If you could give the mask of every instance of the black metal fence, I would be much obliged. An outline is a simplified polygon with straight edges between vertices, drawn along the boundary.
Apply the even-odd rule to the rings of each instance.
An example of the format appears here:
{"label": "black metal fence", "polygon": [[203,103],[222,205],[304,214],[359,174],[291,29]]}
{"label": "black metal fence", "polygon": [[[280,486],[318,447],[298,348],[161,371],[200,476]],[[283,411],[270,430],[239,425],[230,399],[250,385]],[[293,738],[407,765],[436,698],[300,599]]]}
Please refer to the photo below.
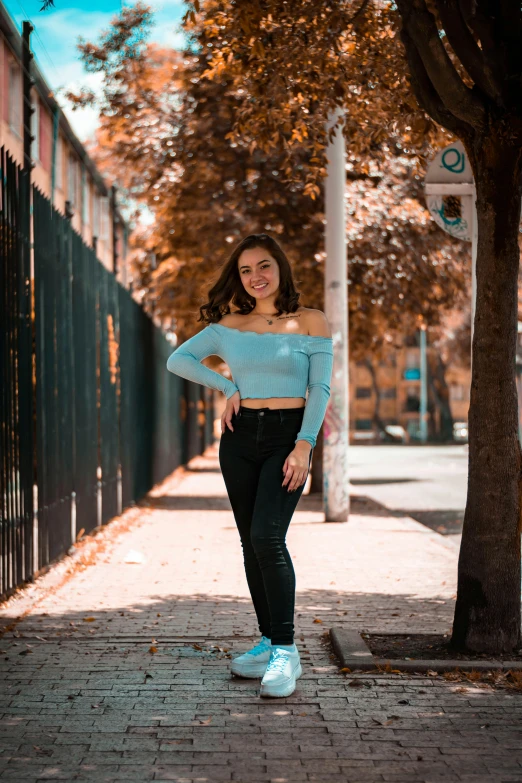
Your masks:
{"label": "black metal fence", "polygon": [[0,564],[1,573],[0,592],[23,582],[33,574],[33,440],[31,383],[32,379],[32,341],[30,296],[29,237],[20,204],[27,196],[29,187],[26,174],[19,169],[2,148],[0,152],[1,177],[0,232],[0,435],[0,487],[1,509],[0,536],[1,553]]}
{"label": "black metal fence", "polygon": [[[32,222],[24,221],[29,201],[24,186],[24,176],[2,148],[2,197],[0,220],[2,254],[0,276],[2,304],[0,308],[1,352],[0,444],[1,546],[0,594],[5,595],[67,551],[82,530],[88,534],[147,493],[151,487],[213,442],[213,393],[209,389],[174,376],[166,370],[166,360],[174,348],[113,275],[96,259],[95,254],[38,189],[32,188]],[[33,274],[30,265],[30,231],[33,236]]]}

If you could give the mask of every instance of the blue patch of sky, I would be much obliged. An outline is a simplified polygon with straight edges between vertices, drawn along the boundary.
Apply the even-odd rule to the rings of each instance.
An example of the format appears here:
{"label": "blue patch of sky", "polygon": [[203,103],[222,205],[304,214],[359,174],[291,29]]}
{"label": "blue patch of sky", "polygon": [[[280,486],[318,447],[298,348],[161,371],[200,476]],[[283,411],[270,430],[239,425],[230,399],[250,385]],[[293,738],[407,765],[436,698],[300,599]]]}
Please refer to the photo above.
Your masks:
{"label": "blue patch of sky", "polygon": [[[55,0],[55,7],[41,13],[42,0],[2,0],[20,31],[24,20],[29,19],[35,28],[31,36],[31,46],[38,66],[57,98],[77,135],[84,141],[91,136],[97,124],[97,117],[95,109],[84,109],[73,112],[62,93],[67,90],[76,90],[82,86],[95,90],[101,82],[100,74],[86,74],[76,48],[79,35],[87,40],[96,41],[101,33],[109,27],[112,18],[120,12],[122,3],[111,0]],[[186,8],[183,0],[158,0],[150,3],[154,14],[149,40],[164,46],[180,48],[184,45],[184,37],[180,29],[180,22]]]}

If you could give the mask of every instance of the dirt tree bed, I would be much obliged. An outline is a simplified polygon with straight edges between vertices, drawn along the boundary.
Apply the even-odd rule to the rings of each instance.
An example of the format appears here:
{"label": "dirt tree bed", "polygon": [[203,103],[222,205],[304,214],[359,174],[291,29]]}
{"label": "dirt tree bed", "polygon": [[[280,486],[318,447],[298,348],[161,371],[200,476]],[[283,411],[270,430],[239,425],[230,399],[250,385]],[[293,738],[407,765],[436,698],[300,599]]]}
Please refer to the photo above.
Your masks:
{"label": "dirt tree bed", "polygon": [[[385,634],[363,633],[361,635],[374,656],[378,658],[412,660],[460,660],[464,661],[483,660],[488,660],[493,657],[489,654],[467,654],[453,650],[449,647],[450,638],[449,634]],[[522,661],[522,648],[517,651],[503,655],[493,656],[497,661]]]}

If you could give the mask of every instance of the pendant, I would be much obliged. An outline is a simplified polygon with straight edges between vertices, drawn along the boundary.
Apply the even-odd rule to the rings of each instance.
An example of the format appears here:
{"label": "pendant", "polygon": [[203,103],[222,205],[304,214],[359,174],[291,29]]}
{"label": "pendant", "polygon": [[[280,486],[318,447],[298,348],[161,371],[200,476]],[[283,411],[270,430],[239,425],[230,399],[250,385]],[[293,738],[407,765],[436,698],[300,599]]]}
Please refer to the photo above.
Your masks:
{"label": "pendant", "polygon": [[268,320],[268,324],[271,325],[272,325],[272,320]]}

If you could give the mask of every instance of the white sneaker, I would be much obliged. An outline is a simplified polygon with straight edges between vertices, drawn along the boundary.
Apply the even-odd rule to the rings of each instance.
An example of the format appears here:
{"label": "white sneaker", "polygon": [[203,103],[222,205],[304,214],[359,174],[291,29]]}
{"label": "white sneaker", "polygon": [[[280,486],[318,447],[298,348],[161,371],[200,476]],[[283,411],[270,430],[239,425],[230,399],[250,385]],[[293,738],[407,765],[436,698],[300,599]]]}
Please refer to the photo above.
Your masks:
{"label": "white sneaker", "polygon": [[233,659],[231,663],[231,672],[238,676],[250,678],[261,677],[264,675],[270,656],[272,649],[270,639],[262,635],[260,642],[251,649]]}
{"label": "white sneaker", "polygon": [[276,646],[272,646],[272,652],[264,675],[261,682],[260,696],[282,697],[286,697],[292,694],[296,687],[296,679],[300,677],[302,673],[300,658],[298,650],[292,652]]}

